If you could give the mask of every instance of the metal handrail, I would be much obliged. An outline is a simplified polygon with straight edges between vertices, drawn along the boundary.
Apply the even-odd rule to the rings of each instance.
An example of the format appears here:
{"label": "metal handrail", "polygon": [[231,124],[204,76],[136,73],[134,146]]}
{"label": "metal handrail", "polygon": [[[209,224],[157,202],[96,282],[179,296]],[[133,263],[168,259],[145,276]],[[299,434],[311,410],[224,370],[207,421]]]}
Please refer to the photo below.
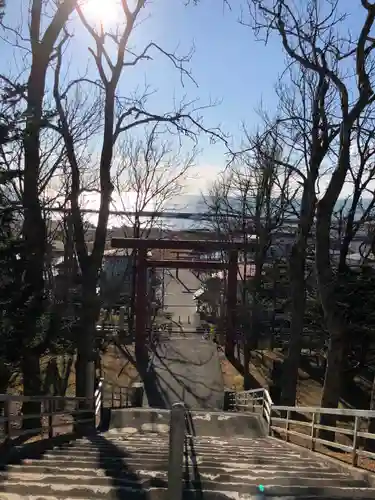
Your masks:
{"label": "metal handrail", "polygon": [[[65,428],[66,432],[70,432],[68,428],[77,424],[79,425],[83,424],[95,427],[95,420],[96,416],[95,407],[95,398],[52,396],[45,395],[35,396],[22,396],[16,395],[0,394],[0,401],[3,407],[3,414],[0,418],[0,424],[3,429],[2,435],[0,438],[0,443],[11,444],[12,439],[27,436],[33,436],[36,434],[44,435],[46,432],[51,439],[55,434],[55,429],[59,427],[59,433],[61,433],[61,428]],[[32,402],[41,404],[41,411],[37,413],[28,414],[22,414],[19,408],[15,414],[13,406],[14,404],[18,405]],[[33,426],[29,428],[24,428],[23,424],[29,420],[37,420],[41,423],[37,428]],[[63,421],[56,422],[56,417],[62,417]],[[69,422],[63,418],[68,417]]]}
{"label": "metal handrail", "polygon": [[186,406],[184,402],[178,402],[173,404],[170,414],[169,454],[168,465],[168,500],[182,500],[183,492],[183,458],[186,433],[185,415],[186,411]]}
{"label": "metal handrail", "polygon": [[[11,439],[22,436],[33,435],[37,432],[41,434],[48,433],[48,437],[53,437],[55,433],[54,430],[57,427],[71,427],[74,422],[60,422],[56,423],[56,417],[73,417],[75,424],[88,424],[95,429],[102,422],[102,414],[104,403],[104,389],[107,384],[111,387],[111,392],[110,399],[112,408],[117,407],[129,406],[129,394],[128,388],[122,387],[114,383],[108,382],[100,378],[95,387],[93,398],[66,396],[53,396],[47,395],[31,396],[0,394],[0,402],[3,407],[3,416],[0,415],[0,424],[3,428],[3,439],[0,438],[0,442],[10,443]],[[12,404],[32,403],[31,402],[41,403],[43,409],[40,413],[22,415],[12,413]],[[41,426],[37,429],[15,429],[14,425],[29,419],[41,419]]]}
{"label": "metal handrail", "polygon": [[[267,389],[262,388],[253,390],[237,392],[234,395],[234,407],[238,410],[252,411],[253,412],[257,409],[261,409],[261,414],[266,421],[269,435],[281,434],[284,436],[285,441],[289,441],[291,436],[297,437],[307,441],[307,446],[313,451],[315,451],[315,445],[320,444],[346,452],[351,454],[351,461],[353,466],[358,466],[358,456],[375,459],[375,453],[365,450],[359,449],[359,439],[375,440],[375,433],[364,432],[360,430],[360,420],[375,418],[375,410],[344,409],[334,408],[327,408],[312,406],[287,406],[274,404]],[[338,426],[330,426],[321,424],[318,418],[318,416],[331,415],[353,417],[354,421],[354,428],[350,429]],[[352,444],[348,445],[324,439],[317,436],[319,430],[342,434],[348,436],[352,436]],[[297,420],[291,418],[293,413],[307,414],[311,415],[310,421]],[[290,425],[295,425],[309,428],[310,433],[305,433],[290,429]]]}

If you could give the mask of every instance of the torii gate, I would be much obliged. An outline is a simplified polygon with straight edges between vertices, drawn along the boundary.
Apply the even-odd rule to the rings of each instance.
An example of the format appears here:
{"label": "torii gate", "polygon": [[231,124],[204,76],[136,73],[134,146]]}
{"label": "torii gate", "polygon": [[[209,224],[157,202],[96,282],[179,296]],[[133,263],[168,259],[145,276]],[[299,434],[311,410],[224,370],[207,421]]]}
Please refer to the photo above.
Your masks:
{"label": "torii gate", "polygon": [[[135,335],[136,351],[137,355],[146,355],[146,349],[147,291],[147,267],[181,269],[207,269],[228,270],[228,276],[226,294],[226,356],[233,356],[235,343],[236,327],[237,287],[238,255],[240,251],[254,251],[254,242],[246,244],[240,242],[218,241],[146,239],[134,238],[112,238],[111,247],[117,248],[137,249],[137,268],[135,312],[136,316]],[[157,260],[147,259],[147,253],[149,249],[182,250],[193,250],[208,253],[215,251],[223,251],[228,252],[229,257],[227,262],[196,260],[182,260],[178,259],[168,260]]]}

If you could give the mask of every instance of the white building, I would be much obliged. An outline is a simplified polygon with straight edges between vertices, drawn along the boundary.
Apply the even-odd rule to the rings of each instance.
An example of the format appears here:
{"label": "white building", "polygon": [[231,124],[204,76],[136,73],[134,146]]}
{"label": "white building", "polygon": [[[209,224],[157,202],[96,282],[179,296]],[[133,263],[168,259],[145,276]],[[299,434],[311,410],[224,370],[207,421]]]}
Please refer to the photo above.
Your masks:
{"label": "white building", "polygon": [[[133,271],[134,261],[130,250],[126,249],[109,249],[104,252],[101,277],[100,282],[100,292],[104,302],[120,302],[125,303],[130,297],[132,293],[133,281]],[[148,268],[147,272],[149,292],[153,297],[154,281],[154,269]],[[151,252],[148,252],[148,257],[151,257]]]}

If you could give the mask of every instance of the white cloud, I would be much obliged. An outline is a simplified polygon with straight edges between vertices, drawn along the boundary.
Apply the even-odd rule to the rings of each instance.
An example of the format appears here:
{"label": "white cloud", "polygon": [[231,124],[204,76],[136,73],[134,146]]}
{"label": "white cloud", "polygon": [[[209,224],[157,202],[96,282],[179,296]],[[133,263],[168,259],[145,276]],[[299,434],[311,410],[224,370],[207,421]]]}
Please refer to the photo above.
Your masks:
{"label": "white cloud", "polygon": [[222,167],[218,165],[207,164],[203,163],[204,164],[199,164],[191,168],[189,175],[185,182],[184,191],[185,194],[199,195],[202,191],[206,195],[212,183],[217,177],[222,170]]}

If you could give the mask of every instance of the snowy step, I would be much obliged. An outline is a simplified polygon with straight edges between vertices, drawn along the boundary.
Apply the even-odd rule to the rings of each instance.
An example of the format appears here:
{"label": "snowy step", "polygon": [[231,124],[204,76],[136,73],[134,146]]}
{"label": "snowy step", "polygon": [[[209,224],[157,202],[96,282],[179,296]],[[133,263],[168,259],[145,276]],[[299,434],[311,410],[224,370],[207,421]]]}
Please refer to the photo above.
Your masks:
{"label": "snowy step", "polygon": [[[34,496],[50,496],[60,498],[88,498],[92,499],[101,498],[116,500],[120,498],[135,498],[133,494],[137,492],[149,494],[140,498],[146,498],[166,500],[166,488],[148,486],[149,481],[141,481],[128,486],[108,485],[90,485],[82,484],[78,486],[74,485],[52,484],[47,485],[40,482],[30,482],[7,483],[0,487],[0,493],[13,493],[27,496],[31,491]],[[350,498],[354,499],[375,498],[375,488],[369,488],[327,486],[319,487],[270,484],[266,484],[265,489],[265,498],[272,496],[285,497],[289,499],[293,496],[310,498],[320,495],[320,498]],[[255,495],[259,494],[258,485],[251,486],[234,483],[224,485],[212,482],[211,487],[204,490],[204,498],[210,498],[206,494],[211,493],[211,498],[216,498],[212,493],[224,494],[229,498],[241,500],[246,498],[253,500]],[[196,498],[197,493],[203,488],[197,484],[199,490],[193,487],[185,488],[184,498]],[[154,490],[158,491],[158,495],[153,495]],[[6,500],[10,498],[5,495]]]}
{"label": "snowy step", "polygon": [[[129,500],[169,500],[168,499],[165,489],[154,488],[151,490],[141,491],[137,490],[130,493],[126,491],[126,499]],[[252,494],[245,494],[240,496],[235,492],[228,492],[222,493],[218,492],[206,491],[204,493],[204,500],[257,500],[257,497]],[[298,496],[298,497],[289,495],[283,496],[270,494],[265,497],[269,500],[340,500],[342,500],[349,497],[335,496],[325,497],[321,495]],[[27,500],[61,500],[61,497],[46,495],[41,496],[27,495]],[[2,500],[25,500],[24,494],[8,493],[2,496]],[[202,494],[198,491],[186,491],[183,496],[183,500],[196,500]],[[373,500],[374,497],[362,496],[360,497],[354,497],[363,500]],[[92,500],[92,497],[78,497],[82,500]],[[121,497],[118,495],[117,500]]]}
{"label": "snowy step", "polygon": [[[47,455],[60,456],[65,456],[69,455],[77,457],[112,456],[144,456],[142,455],[153,456],[168,455],[168,448],[146,449],[139,449],[135,447],[120,446],[116,447],[89,448],[85,449],[79,448],[56,448],[50,451]],[[209,448],[197,449],[194,445],[194,454],[204,457],[208,457],[213,456],[217,458],[230,459],[236,459],[240,458],[246,460],[250,460],[262,458],[268,460],[294,460],[311,461],[311,458],[305,457],[298,453],[289,453],[277,454],[268,452],[266,453],[255,453],[250,450],[240,449],[236,452],[233,450],[226,450],[225,448],[221,450],[210,450]],[[185,453],[193,454],[192,447],[186,446]]]}
{"label": "snowy step", "polygon": [[[41,476],[53,475],[55,477],[64,477],[77,476],[82,479],[82,476],[99,478],[107,476],[115,477],[131,477],[135,476],[144,477],[148,477],[167,478],[167,471],[163,470],[148,470],[142,469],[142,464],[139,464],[139,468],[128,470],[123,468],[110,470],[106,469],[86,469],[78,468],[73,466],[62,469],[54,466],[50,467],[30,465],[26,466],[15,465],[8,468],[6,472],[0,472],[0,477],[4,479],[11,477],[21,479],[22,477],[29,480]],[[207,479],[223,482],[224,481],[229,481],[233,478],[237,479],[249,479],[259,481],[261,484],[262,479],[269,478],[275,479],[280,478],[285,478],[289,480],[295,476],[295,472],[288,470],[267,469],[261,468],[249,471],[242,469],[229,469],[211,468],[200,472],[200,476]],[[335,479],[352,479],[350,475],[337,472],[324,472],[313,470],[308,470],[298,475],[298,479],[311,479],[316,478],[324,480]],[[195,473],[191,468],[184,476],[194,477]]]}
{"label": "snowy step", "polygon": [[[38,461],[34,461],[26,465],[9,465],[6,471],[34,472],[40,474],[59,473],[57,472],[69,473],[85,475],[103,475],[104,469],[96,467],[96,464],[88,464],[86,463],[82,466],[73,461],[61,463]],[[294,467],[286,465],[281,467],[258,465],[251,468],[251,473],[256,477],[260,477],[282,475],[286,477],[300,477],[306,474],[310,477],[318,477],[316,478],[330,477],[340,474],[337,470],[331,469],[323,469],[312,466],[306,467]],[[139,461],[133,461],[125,463],[119,462],[105,463],[105,474],[114,475],[119,471],[125,471],[127,465],[133,471],[144,471],[149,474],[166,473],[166,462],[152,463],[147,463]],[[228,474],[232,476],[248,474],[249,470],[248,464],[235,464],[236,466],[226,466],[222,464],[216,464],[206,465],[199,468],[199,473],[203,474],[205,473],[213,476],[219,474]],[[341,473],[344,477],[348,476]]]}
{"label": "snowy step", "polygon": [[[241,443],[228,445],[216,441],[213,443],[203,443],[197,442],[195,438],[187,437],[186,444],[193,440],[195,448],[201,450],[230,451],[234,452],[239,451],[245,451],[249,453],[256,453],[260,452],[265,454],[280,453],[288,455],[291,455],[302,454],[295,450],[281,447],[277,448],[269,448],[264,446],[253,446]],[[150,450],[150,442],[142,442],[134,440],[118,441],[113,441],[108,442],[76,443],[67,444],[55,448],[80,449],[84,450],[89,449],[95,449],[121,447],[127,447],[136,448],[142,450]],[[169,448],[169,443],[166,441],[152,443],[152,448]]]}
{"label": "snowy step", "polygon": [[[31,500],[114,499],[167,500],[167,476],[169,447],[168,434],[148,433],[123,433],[116,432],[84,438],[52,448],[45,453],[25,460],[20,464],[9,464],[0,474],[0,500],[18,500],[23,497]],[[375,499],[375,488],[366,488],[367,483],[325,462],[323,457],[270,438],[260,438],[252,439],[234,436],[226,439],[209,436],[187,438],[184,453],[184,500],[195,500],[199,497],[205,500],[259,500],[264,498],[268,500],[339,499],[350,498]],[[266,489],[264,495],[259,496],[258,485],[263,484]]]}
{"label": "snowy step", "polygon": [[[36,483],[51,486],[58,485],[68,485],[81,488],[87,485],[91,487],[102,486],[142,488],[147,487],[167,487],[167,475],[162,473],[151,474],[144,471],[135,472],[124,471],[116,476],[98,475],[93,472],[91,476],[84,476],[84,482],[79,474],[68,474],[64,473],[58,474],[16,473],[0,473],[0,478],[7,481],[7,485],[28,483],[32,484]],[[189,476],[185,476],[186,485],[190,488],[198,488],[211,490],[218,489],[222,491],[235,488],[240,493],[245,493],[250,488],[263,484],[270,486],[301,486],[313,488],[317,485],[317,477],[309,477],[307,473],[303,476],[294,477],[292,481],[290,477],[279,475],[262,476],[258,477],[250,473],[239,476],[200,473],[198,480],[192,470]],[[353,481],[351,477],[344,478],[337,473],[337,477],[319,478],[319,488],[332,487],[355,487],[359,488],[364,486],[363,481]]]}
{"label": "snowy step", "polygon": [[[100,461],[104,461],[108,462],[119,461],[125,462],[134,460],[143,461],[147,463],[155,461],[156,462],[164,461],[168,459],[167,453],[151,453],[153,454],[137,453],[127,454],[126,452],[122,453],[102,453],[94,451],[92,454],[78,455],[66,453],[54,452],[43,455],[43,461],[48,462],[54,461],[63,462],[69,462],[73,461],[83,463],[97,463]],[[194,455],[187,453],[186,459],[203,465],[207,463],[231,465],[236,464],[243,464],[248,467],[252,467],[260,464],[274,466],[283,466],[286,461],[286,457],[275,457],[258,455],[254,456],[213,456],[210,454],[199,454]],[[305,457],[298,457],[293,464],[289,459],[290,466],[299,465],[301,468],[305,463],[308,467],[312,461]],[[325,463],[320,464],[322,469],[326,468]],[[315,465],[319,468],[319,462]]]}

